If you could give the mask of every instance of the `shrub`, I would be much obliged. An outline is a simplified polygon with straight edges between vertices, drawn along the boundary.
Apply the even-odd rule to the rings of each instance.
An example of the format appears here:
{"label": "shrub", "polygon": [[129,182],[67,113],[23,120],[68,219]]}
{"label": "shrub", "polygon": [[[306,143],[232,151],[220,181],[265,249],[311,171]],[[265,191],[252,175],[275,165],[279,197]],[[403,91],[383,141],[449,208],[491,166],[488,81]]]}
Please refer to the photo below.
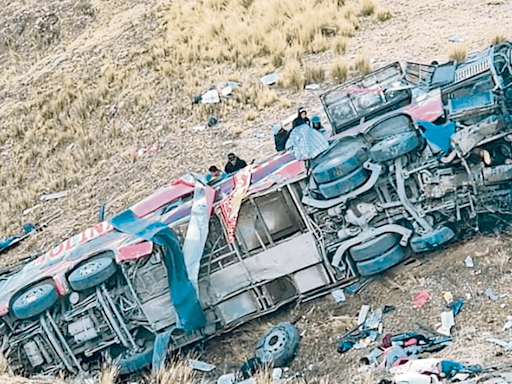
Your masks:
{"label": "shrub", "polygon": [[330,74],[332,79],[338,83],[342,83],[346,81],[348,75],[349,67],[346,61],[341,59],[335,61],[331,66]]}
{"label": "shrub", "polygon": [[376,5],[374,0],[362,0],[361,3],[360,14],[363,16],[368,16],[372,15],[375,11],[376,9]]}
{"label": "shrub", "polygon": [[343,55],[346,53],[347,45],[347,38],[342,36],[339,36],[332,40],[332,47],[335,53],[339,55]]}
{"label": "shrub", "polygon": [[465,45],[458,45],[453,48],[452,49],[449,56],[451,60],[454,60],[458,62],[462,62],[466,59],[467,49]]}
{"label": "shrub", "polygon": [[303,88],[304,84],[304,77],[301,72],[300,63],[295,59],[291,59],[286,63],[284,68],[280,75],[280,82],[284,88],[296,89],[299,90]]}
{"label": "shrub", "polygon": [[368,58],[365,54],[359,54],[354,64],[355,69],[362,74],[365,74],[371,71],[371,65]]}
{"label": "shrub", "polygon": [[378,21],[383,22],[388,20],[392,18],[393,15],[392,14],[387,8],[379,8],[377,11],[376,16]]}

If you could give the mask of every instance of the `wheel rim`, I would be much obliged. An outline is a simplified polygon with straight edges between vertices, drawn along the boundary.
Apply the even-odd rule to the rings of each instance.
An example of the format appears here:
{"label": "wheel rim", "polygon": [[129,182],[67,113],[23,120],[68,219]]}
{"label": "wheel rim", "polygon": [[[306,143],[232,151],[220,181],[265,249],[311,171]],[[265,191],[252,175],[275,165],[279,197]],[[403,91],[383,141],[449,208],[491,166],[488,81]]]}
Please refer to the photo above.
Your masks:
{"label": "wheel rim", "polygon": [[35,302],[40,297],[40,293],[42,293],[42,287],[38,287],[36,288],[31,290],[23,295],[22,302],[25,304],[31,304]]}
{"label": "wheel rim", "polygon": [[80,270],[80,276],[87,276],[95,273],[99,270],[101,269],[102,263],[97,261],[93,261],[95,262],[91,262],[86,265],[83,266]]}

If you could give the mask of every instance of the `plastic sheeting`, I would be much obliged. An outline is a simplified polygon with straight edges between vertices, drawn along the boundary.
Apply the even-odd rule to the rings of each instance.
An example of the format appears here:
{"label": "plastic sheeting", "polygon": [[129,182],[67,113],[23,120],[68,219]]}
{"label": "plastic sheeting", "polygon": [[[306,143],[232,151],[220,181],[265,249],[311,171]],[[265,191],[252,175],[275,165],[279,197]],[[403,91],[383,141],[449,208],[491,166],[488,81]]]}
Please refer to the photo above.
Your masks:
{"label": "plastic sheeting", "polygon": [[161,222],[144,220],[136,217],[132,211],[126,210],[112,219],[111,224],[118,230],[153,242],[154,244],[162,247],[163,257],[167,271],[171,298],[172,302],[170,305],[174,305],[177,315],[177,327],[186,331],[190,331],[198,329],[205,325],[206,320],[194,288],[188,276],[183,254],[175,235],[170,228]]}
{"label": "plastic sheeting", "polygon": [[205,187],[201,182],[197,181],[195,186],[194,195],[194,200],[183,248],[183,253],[188,276],[198,295],[199,295],[198,284],[198,278],[200,266],[200,261],[204,250],[204,246],[208,236],[209,226],[209,221],[213,206],[215,195],[215,190],[208,186]]}

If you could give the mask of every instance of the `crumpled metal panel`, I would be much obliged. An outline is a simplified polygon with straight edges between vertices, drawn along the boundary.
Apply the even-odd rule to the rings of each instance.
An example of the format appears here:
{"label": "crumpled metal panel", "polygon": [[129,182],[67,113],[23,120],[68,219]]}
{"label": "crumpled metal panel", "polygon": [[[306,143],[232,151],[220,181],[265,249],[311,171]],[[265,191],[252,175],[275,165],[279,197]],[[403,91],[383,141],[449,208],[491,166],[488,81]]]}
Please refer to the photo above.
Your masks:
{"label": "crumpled metal panel", "polygon": [[256,312],[259,308],[256,298],[253,292],[248,291],[234,297],[228,300],[217,305],[217,309],[220,315],[224,321],[224,324],[227,325],[234,321],[252,313]]}

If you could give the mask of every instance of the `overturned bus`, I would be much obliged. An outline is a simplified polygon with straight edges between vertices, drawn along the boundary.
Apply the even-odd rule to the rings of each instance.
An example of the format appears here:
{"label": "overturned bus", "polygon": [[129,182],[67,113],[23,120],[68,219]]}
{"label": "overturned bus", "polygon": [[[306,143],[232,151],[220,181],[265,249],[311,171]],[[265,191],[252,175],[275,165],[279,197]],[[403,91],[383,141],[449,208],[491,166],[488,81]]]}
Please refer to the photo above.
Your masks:
{"label": "overturned bus", "polygon": [[[0,281],[0,331],[6,341],[3,352],[16,372],[50,373],[62,370],[77,372],[98,368],[106,352],[116,360],[122,374],[134,372],[161,361],[161,351],[177,349],[226,332],[247,321],[268,314],[293,301],[311,299],[364,277],[380,274],[414,254],[435,249],[469,229],[477,230],[482,215],[512,214],[512,130],[506,92],[493,88],[493,96],[500,107],[477,113],[467,107],[472,120],[450,120],[442,88],[423,91],[433,103],[412,98],[417,86],[402,73],[388,86],[408,90],[397,108],[385,107],[365,123],[341,125],[326,151],[306,164],[289,153],[281,153],[240,171],[234,176],[210,185],[182,177],[106,222],[102,222],[62,242],[15,273],[4,275]],[[421,126],[433,125],[449,139],[449,149],[441,150]],[[357,95],[387,93],[380,82],[365,88],[358,85]],[[334,94],[324,96],[331,106],[336,105]],[[347,93],[333,90],[347,102]]]}

